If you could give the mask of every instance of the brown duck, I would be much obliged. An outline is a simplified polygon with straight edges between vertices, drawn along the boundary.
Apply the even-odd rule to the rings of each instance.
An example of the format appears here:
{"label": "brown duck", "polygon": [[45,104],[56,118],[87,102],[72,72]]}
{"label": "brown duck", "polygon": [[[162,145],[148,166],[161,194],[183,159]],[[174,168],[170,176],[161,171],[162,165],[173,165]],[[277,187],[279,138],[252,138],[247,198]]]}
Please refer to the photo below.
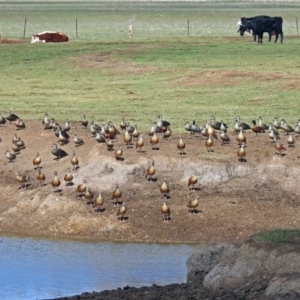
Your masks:
{"label": "brown duck", "polygon": [[71,173],[69,168],[68,167],[66,174],[64,176],[64,181],[66,182],[66,186],[70,185],[73,179],[73,175]]}
{"label": "brown duck", "polygon": [[185,153],[183,152],[185,148],[185,144],[181,136],[179,134],[178,139],[179,139],[177,145],[177,147],[179,155],[183,155]]}
{"label": "brown duck", "polygon": [[153,180],[153,177],[155,174],[154,160],[152,160],[151,164],[148,168],[146,172],[146,179],[149,181]]}
{"label": "brown duck", "polygon": [[124,218],[125,213],[126,215],[127,209],[125,205],[125,203],[121,203],[123,204],[119,207],[116,215],[121,217],[117,217],[120,218],[118,219],[122,221],[126,220]]}
{"label": "brown duck", "polygon": [[168,222],[170,218],[171,213],[170,209],[166,203],[165,200],[161,208],[161,213],[164,215],[163,220],[164,222]]}
{"label": "brown duck", "polygon": [[41,159],[39,154],[38,152],[33,160],[34,169],[37,169],[38,167],[41,163]]}
{"label": "brown duck", "polygon": [[115,189],[112,194],[112,198],[114,206],[115,207],[117,202],[118,205],[119,201],[120,197],[121,199],[122,193],[118,185],[119,184],[116,184]]}
{"label": "brown duck", "polygon": [[55,171],[54,174],[54,176],[51,183],[53,188],[53,189],[57,189],[54,191],[58,192],[58,187],[59,187],[61,182],[60,181],[60,180],[57,175],[57,171]]}
{"label": "brown duck", "polygon": [[45,174],[41,172],[41,168],[36,169],[38,170],[38,173],[36,177],[39,182],[40,186],[43,186],[44,182],[46,178]]}
{"label": "brown duck", "polygon": [[196,175],[192,175],[188,180],[188,186],[190,190],[195,191],[195,187],[194,187],[195,185],[198,181],[198,177]]}
{"label": "brown duck", "polygon": [[198,198],[196,198],[194,199],[189,201],[187,205],[188,209],[189,207],[189,212],[191,213],[195,213],[196,209],[195,211],[196,207],[198,207],[199,203],[198,205]]}

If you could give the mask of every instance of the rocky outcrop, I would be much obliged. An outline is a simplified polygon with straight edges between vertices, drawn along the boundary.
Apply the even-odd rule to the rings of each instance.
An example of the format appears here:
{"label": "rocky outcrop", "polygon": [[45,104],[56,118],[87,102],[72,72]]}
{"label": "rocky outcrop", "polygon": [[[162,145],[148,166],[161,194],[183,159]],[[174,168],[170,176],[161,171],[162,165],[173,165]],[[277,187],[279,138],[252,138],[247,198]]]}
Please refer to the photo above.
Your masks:
{"label": "rocky outcrop", "polygon": [[[300,275],[300,244],[291,242],[283,243],[262,243],[256,242],[250,239],[238,248],[234,245],[229,243],[223,243],[210,245],[202,247],[188,259],[187,263],[188,271],[188,283],[197,277],[203,279],[203,286],[213,291],[225,290],[230,291],[243,289],[262,290],[259,299],[300,299],[300,287],[299,283]],[[199,271],[203,275],[199,277]]]}

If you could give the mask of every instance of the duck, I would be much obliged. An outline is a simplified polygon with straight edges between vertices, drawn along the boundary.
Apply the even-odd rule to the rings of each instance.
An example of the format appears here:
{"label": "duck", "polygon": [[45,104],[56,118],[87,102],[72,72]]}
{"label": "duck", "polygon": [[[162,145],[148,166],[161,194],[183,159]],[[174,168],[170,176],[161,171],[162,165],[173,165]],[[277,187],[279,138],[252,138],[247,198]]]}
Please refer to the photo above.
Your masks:
{"label": "duck", "polygon": [[294,130],[291,126],[287,125],[286,121],[283,119],[281,121],[281,129],[285,131],[287,136],[289,133],[294,131]]}
{"label": "duck", "polygon": [[190,132],[191,134],[192,132],[192,126],[189,122],[188,120],[185,124],[184,129],[185,127],[185,130]]}
{"label": "duck", "polygon": [[41,168],[39,166],[37,169],[38,173],[36,177],[36,178],[39,182],[40,186],[43,186],[44,182],[46,178],[45,174],[41,172]]}
{"label": "duck", "polygon": [[73,179],[73,176],[70,171],[70,168],[68,168],[65,175],[64,176],[64,181],[66,182],[66,186],[70,185]]}
{"label": "duck", "polygon": [[49,130],[50,132],[53,128],[54,130],[54,118],[53,118],[51,119],[50,119],[49,123],[46,123],[44,127],[44,130]]}
{"label": "duck", "polygon": [[17,146],[21,149],[24,149],[25,147],[25,142],[20,138],[22,137],[18,137],[16,142],[15,142]]}
{"label": "duck", "polygon": [[136,146],[137,152],[138,154],[142,154],[143,153],[143,149],[142,151],[144,145],[143,134],[141,134],[139,138],[136,142]]}
{"label": "duck", "polygon": [[157,116],[157,127],[161,129],[161,131],[165,130],[162,128],[165,127],[166,129],[166,127],[171,125],[170,122],[169,122],[165,120],[163,120],[161,115]]}
{"label": "duck", "polygon": [[198,181],[198,176],[194,175],[193,175],[189,177],[188,182],[188,188],[193,191],[195,191],[195,185]]}
{"label": "duck", "polygon": [[58,187],[59,187],[61,182],[59,178],[58,177],[57,171],[54,171],[54,176],[51,182],[53,189],[57,189],[54,191],[58,192]]}
{"label": "duck", "polygon": [[153,176],[155,175],[155,170],[156,172],[154,164],[155,164],[155,163],[153,159],[147,170],[146,171],[146,178],[148,181],[148,182],[152,180],[153,180]]}
{"label": "duck", "polygon": [[191,126],[191,133],[200,135],[203,128],[197,124],[196,125],[196,121],[194,119]]}
{"label": "duck", "polygon": [[169,197],[169,187],[166,181],[166,178],[164,178],[163,182],[160,187],[160,191],[163,199],[165,199]]}
{"label": "duck", "polygon": [[237,153],[238,157],[238,160],[242,162],[243,162],[247,161],[243,158],[246,156],[246,152],[244,148],[245,147],[245,143],[242,143]]}
{"label": "duck", "polygon": [[93,122],[95,121],[91,121],[90,126],[90,132],[91,132],[93,136],[95,136],[97,132],[101,130],[101,127],[98,125]]}
{"label": "duck", "polygon": [[169,207],[166,203],[165,200],[161,208],[161,212],[164,216],[163,220],[164,222],[168,222],[170,218],[171,212]]}
{"label": "duck", "polygon": [[262,118],[260,115],[258,118],[259,123],[258,121],[258,128],[259,126],[262,130],[262,132],[266,132],[264,131],[268,130],[269,127],[265,124],[262,122]]}
{"label": "duck", "polygon": [[86,115],[84,114],[82,119],[81,122],[82,127],[85,128],[88,126],[88,120],[86,119]]}
{"label": "duck", "polygon": [[133,126],[129,123],[127,123],[126,129],[131,135],[134,131],[135,127]]}
{"label": "duck", "polygon": [[24,121],[21,119],[17,119],[14,124],[15,124],[15,125],[17,128],[17,130],[21,130],[26,128]]}
{"label": "duck", "polygon": [[62,130],[57,130],[58,134],[58,139],[62,146],[63,145],[64,145],[68,143],[69,141],[70,136],[69,135],[66,131]]}
{"label": "duck", "polygon": [[220,137],[222,141],[222,145],[227,144],[231,143],[230,142],[230,139],[228,135],[222,130],[221,131]]}
{"label": "duck", "polygon": [[227,127],[226,123],[225,125],[223,121],[224,120],[220,120],[221,125],[220,126],[220,131],[222,131],[226,133],[228,128]]}
{"label": "duck", "polygon": [[105,137],[99,132],[96,132],[95,138],[98,143],[105,143],[106,141]]}
{"label": "duck", "polygon": [[114,148],[114,143],[112,139],[108,138],[107,137],[106,142],[107,150],[110,151],[112,151]]}
{"label": "duck", "polygon": [[41,160],[39,152],[38,151],[34,159],[33,160],[34,169],[37,169],[41,163]]}
{"label": "duck", "polygon": [[283,146],[283,144],[279,142],[278,141],[275,137],[274,139],[275,145],[275,149],[279,151],[278,155],[279,154],[281,156],[283,156],[283,153],[281,153],[287,149]]}
{"label": "duck", "polygon": [[295,145],[295,141],[292,135],[292,133],[289,133],[289,136],[287,140],[288,143],[288,147],[293,147],[294,149]]}
{"label": "duck", "polygon": [[77,199],[81,198],[86,190],[87,186],[86,187],[87,182],[85,178],[80,185],[79,183],[79,185],[76,188],[77,195]]}
{"label": "duck", "polygon": [[5,126],[6,122],[6,118],[1,115],[1,112],[0,114],[0,127],[1,125]]}
{"label": "duck", "polygon": [[123,221],[125,220],[124,215],[126,214],[127,210],[125,203],[121,203],[123,204],[119,207],[116,215],[121,217],[118,217],[119,220]]}
{"label": "duck", "polygon": [[126,128],[127,126],[127,122],[126,124],[124,117],[122,117],[122,121],[121,121],[120,125],[119,125],[123,132]]}
{"label": "duck", "polygon": [[205,142],[205,145],[207,149],[207,152],[212,152],[213,150],[211,149],[214,143],[214,141],[211,135],[210,134],[208,138]]}
{"label": "duck", "polygon": [[126,128],[124,135],[124,141],[126,144],[127,148],[131,147],[132,139],[132,135]]}
{"label": "duck", "polygon": [[11,162],[16,159],[16,155],[12,153],[7,150],[5,153],[6,157],[9,161],[10,162]]}
{"label": "duck", "polygon": [[279,135],[278,131],[274,128],[273,129],[272,124],[269,124],[269,129],[268,127],[269,134],[271,131],[272,130],[274,134],[279,136]]}
{"label": "duck", "polygon": [[89,186],[85,191],[83,195],[84,199],[87,200],[87,204],[93,204],[94,193],[93,192],[91,188]]}
{"label": "duck", "polygon": [[212,128],[216,130],[220,130],[221,122],[218,122],[216,121],[214,116],[211,116],[211,120],[210,120],[209,124]]}
{"label": "duck", "polygon": [[155,134],[157,132],[161,132],[156,130],[157,126],[158,125],[154,122],[151,126],[151,127],[148,132],[149,136],[151,136]]}
{"label": "duck", "polygon": [[15,142],[12,147],[12,149],[16,155],[17,154],[20,152],[21,148],[19,146],[18,148],[17,142]]}
{"label": "duck", "polygon": [[17,134],[15,134],[12,140],[12,142],[13,144],[17,142],[18,140]]}
{"label": "duck", "polygon": [[71,128],[71,127],[70,123],[68,119],[66,119],[65,122],[63,129],[63,131],[68,132]]}
{"label": "duck", "polygon": [[133,132],[132,131],[132,136],[135,141],[139,138],[139,133],[137,129],[137,125],[134,125],[134,129],[135,128]]}
{"label": "duck", "polygon": [[235,128],[236,132],[239,132],[240,128],[244,131],[246,130],[250,130],[251,128],[247,123],[243,122],[241,122],[241,120],[240,116],[238,116],[236,117]]}
{"label": "duck", "polygon": [[152,150],[156,150],[158,149],[157,145],[159,141],[158,137],[157,136],[155,132],[150,138],[150,143]]}
{"label": "duck", "polygon": [[53,159],[59,160],[64,157],[68,155],[64,150],[58,148],[57,145],[58,144],[54,144],[53,143],[51,152],[56,158]]}
{"label": "duck", "polygon": [[121,157],[123,156],[123,152],[122,147],[119,147],[119,148],[115,150],[115,156],[116,160],[120,160],[124,158]]}
{"label": "duck", "polygon": [[42,124],[45,124],[43,125],[48,124],[50,123],[50,119],[49,118],[48,113],[45,113],[42,119]]}
{"label": "duck", "polygon": [[103,205],[104,204],[104,200],[102,195],[102,191],[100,190],[98,194],[98,195],[93,202],[93,208],[95,208],[95,212],[97,212],[97,213],[102,211],[101,208]]}
{"label": "duck", "polygon": [[278,130],[281,129],[281,123],[279,122],[277,117],[276,116],[273,120],[273,126],[276,127],[274,128]]}
{"label": "duck", "polygon": [[108,130],[111,135],[115,137],[117,134],[121,134],[120,133],[114,125],[112,121],[109,121],[108,124]]}
{"label": "duck", "polygon": [[194,199],[189,201],[187,205],[188,209],[189,207],[189,212],[191,213],[195,213],[196,211],[196,206],[197,208],[199,204],[198,202],[198,198],[196,198]]}
{"label": "duck", "polygon": [[79,161],[75,154],[74,150],[72,153],[71,163],[73,167],[73,171],[76,171],[79,167]]}
{"label": "duck", "polygon": [[300,123],[299,125],[300,122],[297,122],[299,123],[295,126],[294,131],[296,134],[300,135]]}
{"label": "duck", "polygon": [[172,132],[169,126],[167,126],[167,130],[163,133],[163,138],[167,140],[169,139],[172,134]]}
{"label": "duck", "polygon": [[178,142],[177,145],[178,153],[179,155],[183,155],[185,153],[183,152],[185,148],[185,144],[181,136],[179,134],[178,138]]}
{"label": "duck", "polygon": [[201,131],[201,135],[205,137],[209,137],[208,130],[207,126],[204,126]]}
{"label": "duck", "polygon": [[74,135],[73,138],[73,142],[75,143],[75,147],[76,147],[80,146],[84,144],[84,141],[80,138],[77,137],[77,135]]}
{"label": "duck", "polygon": [[115,188],[112,194],[112,197],[114,208],[119,202],[120,197],[121,199],[122,193],[120,189],[118,183],[117,185],[116,183]]}
{"label": "duck", "polygon": [[27,183],[29,179],[29,178],[27,175],[23,174],[22,174],[19,172],[15,173],[16,177],[15,177],[17,181],[21,184],[21,189],[26,189],[27,187]]}
{"label": "duck", "polygon": [[256,121],[254,120],[252,120],[252,124],[251,128],[252,130],[255,134],[257,137],[257,133],[259,133],[264,132],[263,128],[261,126],[257,126],[256,123]]}
{"label": "duck", "polygon": [[7,110],[6,120],[10,122],[10,124],[18,119],[20,119],[18,116],[10,112],[10,110]]}
{"label": "duck", "polygon": [[211,125],[212,124],[207,123],[207,130],[208,136],[210,136],[214,138],[214,139],[218,139],[217,138],[215,130]]}
{"label": "duck", "polygon": [[237,137],[238,144],[241,145],[242,143],[246,144],[246,138],[243,132],[243,130],[244,129],[240,128],[240,131]]}
{"label": "duck", "polygon": [[280,139],[280,138],[279,134],[276,130],[273,129],[269,130],[269,138],[273,140],[271,141],[274,142],[274,138],[279,139]]}

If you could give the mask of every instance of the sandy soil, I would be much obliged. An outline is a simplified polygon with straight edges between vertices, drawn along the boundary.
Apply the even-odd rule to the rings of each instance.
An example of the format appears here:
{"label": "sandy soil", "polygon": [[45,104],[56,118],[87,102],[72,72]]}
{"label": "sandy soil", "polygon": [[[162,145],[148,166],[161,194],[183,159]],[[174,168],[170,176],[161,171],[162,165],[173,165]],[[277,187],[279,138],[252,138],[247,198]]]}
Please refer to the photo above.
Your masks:
{"label": "sandy soil", "polygon": [[[287,136],[281,133],[281,141],[287,148],[286,155],[280,157],[267,133],[256,135],[252,132],[247,132],[246,162],[240,162],[237,156],[238,146],[235,133],[228,132],[232,142],[228,145],[221,145],[220,137],[215,141],[211,152],[207,152],[204,138],[193,136],[188,132],[182,136],[186,145],[183,155],[178,154],[177,146],[178,138],[174,132],[169,140],[164,140],[159,133],[158,150],[152,150],[148,133],[144,134],[145,145],[142,153],[138,154],[135,147],[127,148],[124,142],[124,133],[117,134],[113,148],[123,147],[123,160],[116,160],[114,151],[108,151],[105,144],[99,144],[92,135],[89,128],[81,128],[80,122],[71,122],[70,143],[60,146],[54,132],[45,130],[41,121],[25,121],[26,128],[18,131],[14,123],[0,127],[1,147],[2,154],[0,158],[1,173],[0,232],[51,237],[90,239],[109,241],[200,243],[220,241],[242,242],[255,232],[277,228],[299,228],[299,186],[298,182],[299,162],[297,139],[295,148],[287,147]],[[103,212],[97,214],[92,205],[87,205],[87,200],[82,197],[78,199],[75,189],[84,179],[96,196],[101,189],[104,200]],[[117,183],[123,193],[119,203],[125,202],[127,209],[125,221],[120,221],[117,215],[118,207],[113,206],[112,193]],[[170,190],[166,203],[171,211],[170,220],[164,223],[161,208],[163,203],[160,187],[165,177]],[[8,150],[12,152],[12,140],[15,134],[25,142],[25,149],[21,150],[14,161],[9,162],[4,153]],[[63,178],[67,170],[71,166],[72,150],[79,160],[79,168],[73,174],[73,180],[70,186],[66,186]],[[38,151],[42,160],[41,170],[47,177],[42,187],[36,178],[37,174],[32,161]],[[54,160],[51,150],[53,143],[57,143],[59,147],[69,154],[60,160]],[[145,172],[152,160],[155,161],[156,172],[153,180],[149,182],[145,177]],[[22,189],[16,178],[17,171],[29,177],[26,189]],[[196,198],[200,201],[196,213],[190,213],[186,203]],[[198,176],[195,192],[190,190],[187,184],[189,177],[194,174]],[[56,170],[61,181],[58,192],[50,185]],[[76,148],[72,139],[74,134],[83,139],[85,144]]]}

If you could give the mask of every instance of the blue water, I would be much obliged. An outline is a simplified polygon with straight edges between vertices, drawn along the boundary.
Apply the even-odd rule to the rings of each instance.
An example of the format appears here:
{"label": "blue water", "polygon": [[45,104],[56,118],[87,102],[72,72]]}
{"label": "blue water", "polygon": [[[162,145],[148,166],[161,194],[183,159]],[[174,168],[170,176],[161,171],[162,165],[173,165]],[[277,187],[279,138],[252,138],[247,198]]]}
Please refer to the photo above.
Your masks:
{"label": "blue water", "polygon": [[142,244],[114,243],[100,243],[69,241],[8,237],[0,237],[0,300],[48,299],[79,294],[86,292],[98,291],[114,289],[128,285],[136,287],[149,286],[153,284],[162,285],[186,282],[187,271],[185,262],[195,247],[188,245]]}

